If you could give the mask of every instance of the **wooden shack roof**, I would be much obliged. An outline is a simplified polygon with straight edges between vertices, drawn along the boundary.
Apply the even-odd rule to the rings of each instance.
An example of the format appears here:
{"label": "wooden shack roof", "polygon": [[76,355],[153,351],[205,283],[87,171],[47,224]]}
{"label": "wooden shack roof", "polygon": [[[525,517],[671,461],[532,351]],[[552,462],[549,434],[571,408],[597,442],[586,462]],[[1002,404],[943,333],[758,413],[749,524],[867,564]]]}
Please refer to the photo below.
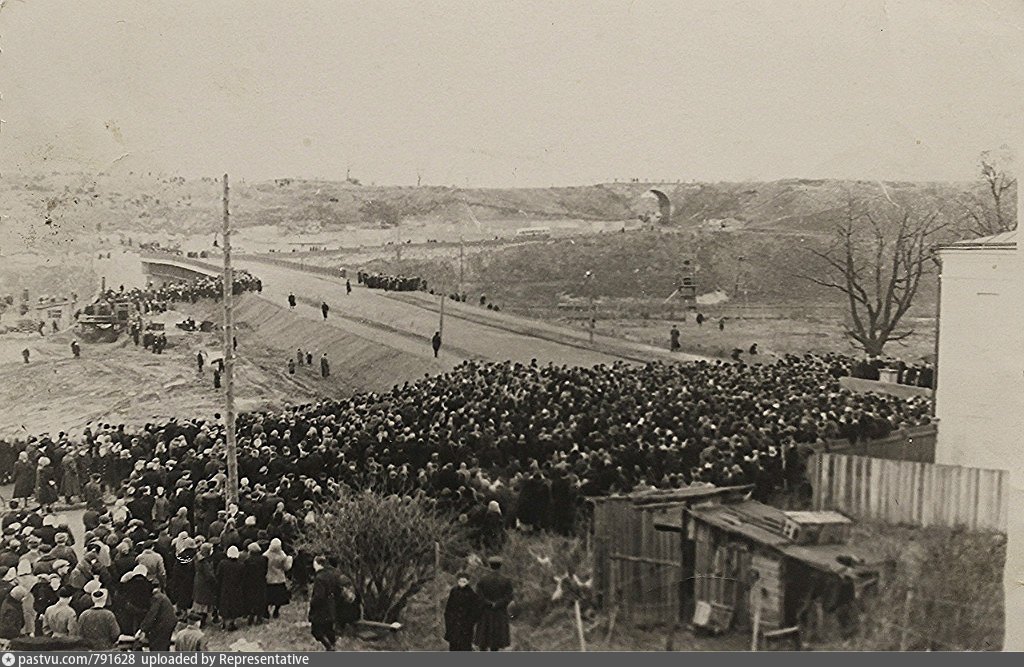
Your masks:
{"label": "wooden shack roof", "polygon": [[617,500],[628,500],[637,505],[646,505],[680,503],[690,504],[703,501],[721,495],[747,493],[753,489],[752,485],[720,487],[708,485],[695,485],[686,487],[671,489],[655,489],[624,494],[617,494],[608,496],[590,497],[586,500],[596,503]]}
{"label": "wooden shack roof", "polygon": [[[782,532],[789,512],[755,501],[745,501],[738,503],[711,505],[700,505],[689,508],[689,514],[697,520],[734,535],[737,535],[769,548],[818,570],[839,575],[856,574],[872,570],[882,561],[878,557],[863,553],[844,544],[812,545],[797,545]],[[827,512],[811,514],[828,514],[833,520],[846,519],[839,513]],[[848,565],[840,562],[840,558],[855,565]]]}

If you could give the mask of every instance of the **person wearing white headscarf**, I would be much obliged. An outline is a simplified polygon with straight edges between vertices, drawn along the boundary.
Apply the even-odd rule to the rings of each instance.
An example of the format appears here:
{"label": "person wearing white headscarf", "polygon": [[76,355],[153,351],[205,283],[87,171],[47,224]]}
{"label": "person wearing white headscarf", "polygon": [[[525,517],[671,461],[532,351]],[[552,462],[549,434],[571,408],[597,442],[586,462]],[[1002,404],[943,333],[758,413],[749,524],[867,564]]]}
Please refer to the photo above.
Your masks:
{"label": "person wearing white headscarf", "polygon": [[267,559],[267,606],[272,609],[272,618],[279,618],[281,607],[290,603],[287,574],[293,564],[293,557],[284,552],[281,540],[275,537],[271,541],[269,547],[264,555]]}
{"label": "person wearing white headscarf", "polygon": [[98,589],[91,593],[92,607],[82,612],[78,619],[78,631],[83,640],[90,644],[91,648],[95,650],[110,650],[116,648],[121,629],[113,612],[107,608],[108,595],[106,590]]}
{"label": "person wearing white headscarf", "polygon": [[240,552],[236,546],[230,545],[226,552],[226,557],[219,565],[217,571],[217,579],[219,583],[219,611],[224,628],[236,629],[239,618],[245,615],[245,598],[243,594],[244,566],[240,559]]}

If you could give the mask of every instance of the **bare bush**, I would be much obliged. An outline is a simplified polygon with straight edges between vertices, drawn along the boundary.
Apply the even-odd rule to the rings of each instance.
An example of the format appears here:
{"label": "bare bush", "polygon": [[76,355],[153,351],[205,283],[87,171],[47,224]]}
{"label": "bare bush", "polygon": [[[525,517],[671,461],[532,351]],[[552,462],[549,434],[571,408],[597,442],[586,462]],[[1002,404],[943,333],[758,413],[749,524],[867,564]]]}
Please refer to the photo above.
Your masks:
{"label": "bare bush", "polygon": [[323,553],[335,560],[339,573],[349,578],[363,602],[365,619],[384,622],[396,622],[408,603],[435,575],[436,548],[440,547],[442,553],[456,548],[462,537],[456,523],[434,510],[428,502],[420,498],[388,496],[372,491],[354,491],[344,490],[338,498],[324,506],[315,523],[306,528],[303,539],[304,547],[313,553]]}
{"label": "bare bush", "polygon": [[876,589],[861,600],[858,628],[852,636],[840,640],[833,634],[832,648],[847,650],[1001,650],[1004,620],[1002,574],[1005,557],[1005,536],[1000,534],[978,533],[942,528],[902,528],[861,526],[863,544],[891,560],[894,567],[883,575]]}

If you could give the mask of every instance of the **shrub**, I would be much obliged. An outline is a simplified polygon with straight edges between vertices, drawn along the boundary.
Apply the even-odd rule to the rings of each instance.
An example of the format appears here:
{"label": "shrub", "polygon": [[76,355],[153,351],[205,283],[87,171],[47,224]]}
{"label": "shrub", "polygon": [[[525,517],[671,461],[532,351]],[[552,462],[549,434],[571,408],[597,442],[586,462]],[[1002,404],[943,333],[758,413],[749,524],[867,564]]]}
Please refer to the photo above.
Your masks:
{"label": "shrub", "polygon": [[848,639],[830,642],[835,649],[854,650],[1000,650],[1003,640],[1003,588],[1002,575],[1005,556],[1005,535],[990,533],[977,533],[945,528],[905,528],[874,526],[867,524],[856,529],[864,534],[854,539],[887,559],[893,565],[882,576],[875,591],[865,596],[860,607],[859,629]]}
{"label": "shrub", "polygon": [[335,560],[339,573],[351,579],[354,588],[363,600],[365,619],[386,622],[396,622],[412,596],[419,592],[435,575],[436,547],[443,552],[457,548],[462,536],[454,521],[435,511],[426,500],[408,497],[386,496],[374,491],[356,491],[344,490],[338,498],[324,506],[316,522],[305,530],[303,545],[309,552],[326,554]]}

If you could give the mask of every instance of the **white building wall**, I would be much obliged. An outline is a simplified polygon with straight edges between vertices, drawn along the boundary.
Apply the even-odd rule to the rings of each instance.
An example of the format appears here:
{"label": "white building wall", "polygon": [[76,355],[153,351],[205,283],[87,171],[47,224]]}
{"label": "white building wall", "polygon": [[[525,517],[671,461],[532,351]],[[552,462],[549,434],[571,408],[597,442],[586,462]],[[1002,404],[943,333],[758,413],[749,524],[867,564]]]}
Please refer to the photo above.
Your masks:
{"label": "white building wall", "polygon": [[[1005,601],[1004,651],[1024,651],[1024,252],[1019,243],[1017,249],[977,248],[943,250],[937,394],[938,435],[935,462],[1008,471],[1007,502],[1007,558],[1003,574]],[[1020,219],[1024,219],[1024,203],[1019,202]]]}
{"label": "white building wall", "polygon": [[1022,319],[1016,296],[1021,287],[1017,277],[1017,258],[1014,249],[944,249],[942,256],[941,300],[936,408],[939,423],[935,462],[983,468],[1006,469],[1015,458],[1024,458],[1024,443],[1021,439],[1021,387],[1019,362],[1022,346]]}

